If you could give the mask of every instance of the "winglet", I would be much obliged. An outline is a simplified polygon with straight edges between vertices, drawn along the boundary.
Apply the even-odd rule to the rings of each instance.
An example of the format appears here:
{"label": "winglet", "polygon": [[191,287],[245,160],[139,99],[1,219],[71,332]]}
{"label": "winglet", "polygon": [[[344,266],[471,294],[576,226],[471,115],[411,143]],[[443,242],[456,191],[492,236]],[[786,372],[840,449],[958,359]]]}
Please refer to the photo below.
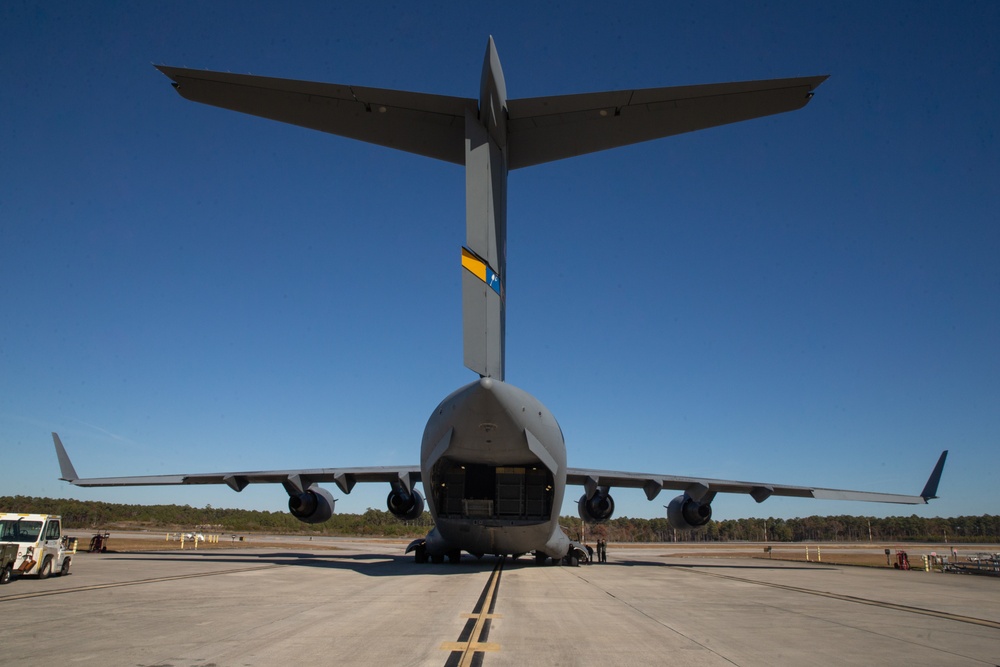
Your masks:
{"label": "winglet", "polygon": [[52,436],[60,466],[61,471],[61,475],[60,479],[74,484],[79,478],[71,461],[57,433],[52,432]]}
{"label": "winglet", "polygon": [[944,450],[937,462],[920,495],[925,501],[937,498],[937,490],[948,452],[948,450]]}

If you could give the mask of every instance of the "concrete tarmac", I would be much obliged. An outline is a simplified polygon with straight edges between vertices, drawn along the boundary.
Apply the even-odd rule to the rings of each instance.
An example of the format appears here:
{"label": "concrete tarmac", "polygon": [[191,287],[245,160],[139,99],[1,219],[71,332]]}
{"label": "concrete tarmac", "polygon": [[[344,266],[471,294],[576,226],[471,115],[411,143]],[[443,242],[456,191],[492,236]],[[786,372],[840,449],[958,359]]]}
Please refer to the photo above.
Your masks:
{"label": "concrete tarmac", "polygon": [[416,565],[396,543],[345,541],[335,550],[257,548],[253,549],[77,555],[71,576],[46,580],[16,579],[0,589],[0,664],[19,664],[43,660],[57,664],[175,666],[312,664],[363,665],[573,665],[605,667],[643,665],[1000,665],[1000,579],[982,577],[745,559],[664,556],[668,548],[610,549],[608,563],[576,567],[536,566],[527,558],[517,561],[465,556],[461,564]]}

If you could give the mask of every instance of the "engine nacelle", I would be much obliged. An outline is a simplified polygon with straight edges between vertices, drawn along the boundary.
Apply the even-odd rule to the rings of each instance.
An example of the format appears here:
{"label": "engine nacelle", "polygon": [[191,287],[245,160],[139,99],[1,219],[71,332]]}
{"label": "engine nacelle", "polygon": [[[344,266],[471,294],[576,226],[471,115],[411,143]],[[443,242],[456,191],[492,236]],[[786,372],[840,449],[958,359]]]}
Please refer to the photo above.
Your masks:
{"label": "engine nacelle", "polygon": [[581,519],[586,522],[595,523],[603,522],[609,520],[613,515],[615,508],[613,499],[607,491],[599,489],[588,499],[585,493],[580,499],[578,503],[578,512]]}
{"label": "engine nacelle", "polygon": [[712,513],[710,503],[699,503],[685,493],[673,499],[667,507],[667,518],[673,528],[684,530],[691,529],[703,526],[711,519]]}
{"label": "engine nacelle", "polygon": [[396,517],[402,520],[415,520],[424,512],[424,500],[421,494],[414,488],[408,493],[401,489],[393,489],[389,494],[387,498],[388,511]]}
{"label": "engine nacelle", "polygon": [[290,513],[296,518],[304,523],[313,524],[325,522],[331,518],[334,512],[335,502],[330,492],[316,485],[312,485],[304,493],[290,495],[288,505]]}

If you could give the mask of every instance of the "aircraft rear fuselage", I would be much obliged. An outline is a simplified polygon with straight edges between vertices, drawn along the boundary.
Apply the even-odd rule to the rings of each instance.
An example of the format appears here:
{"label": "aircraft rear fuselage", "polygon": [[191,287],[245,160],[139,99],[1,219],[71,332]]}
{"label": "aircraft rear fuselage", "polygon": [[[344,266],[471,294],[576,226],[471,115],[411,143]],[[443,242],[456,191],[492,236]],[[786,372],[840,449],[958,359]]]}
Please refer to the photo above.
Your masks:
{"label": "aircraft rear fuselage", "polygon": [[562,431],[552,414],[533,396],[513,386],[491,378],[482,378],[455,391],[440,403],[427,422],[422,440],[421,475],[437,534],[428,536],[428,553],[446,553],[458,548],[475,554],[511,554],[540,550],[554,557],[564,556],[569,542],[558,526],[566,479],[566,451]]}

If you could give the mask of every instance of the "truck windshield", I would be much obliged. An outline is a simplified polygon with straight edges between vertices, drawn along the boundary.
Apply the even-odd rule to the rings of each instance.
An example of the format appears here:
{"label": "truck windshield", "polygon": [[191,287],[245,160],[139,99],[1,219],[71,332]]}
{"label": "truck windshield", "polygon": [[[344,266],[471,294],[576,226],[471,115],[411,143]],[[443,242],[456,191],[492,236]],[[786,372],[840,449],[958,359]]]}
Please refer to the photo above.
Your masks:
{"label": "truck windshield", "polygon": [[38,521],[14,520],[5,519],[0,521],[0,541],[5,542],[16,542],[33,543],[37,541],[42,527],[42,522]]}

